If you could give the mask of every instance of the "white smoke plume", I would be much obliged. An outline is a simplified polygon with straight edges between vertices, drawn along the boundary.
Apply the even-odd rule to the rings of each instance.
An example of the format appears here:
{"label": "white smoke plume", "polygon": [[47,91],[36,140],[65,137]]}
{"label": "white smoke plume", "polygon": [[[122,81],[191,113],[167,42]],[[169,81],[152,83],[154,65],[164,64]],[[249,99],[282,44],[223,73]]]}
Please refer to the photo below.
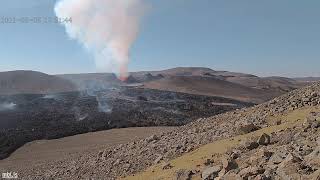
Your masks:
{"label": "white smoke plume", "polygon": [[77,39],[81,43],[95,55],[96,66],[100,71],[102,70],[115,71],[120,73],[120,79],[124,79],[128,76],[127,72],[127,68],[129,61],[130,48],[136,39],[138,34],[140,21],[146,10],[146,6],[143,0],[59,0],[55,6],[55,12],[57,17],[62,19],[65,18],[72,18],[72,22],[65,22],[63,23],[69,36],[73,39]]}

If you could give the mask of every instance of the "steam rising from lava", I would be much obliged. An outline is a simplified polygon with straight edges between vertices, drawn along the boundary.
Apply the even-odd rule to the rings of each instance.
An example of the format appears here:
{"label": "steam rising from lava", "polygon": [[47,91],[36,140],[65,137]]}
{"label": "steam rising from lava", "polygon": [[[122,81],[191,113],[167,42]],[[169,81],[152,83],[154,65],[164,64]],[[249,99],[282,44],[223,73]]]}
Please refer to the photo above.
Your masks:
{"label": "steam rising from lava", "polygon": [[128,76],[127,72],[127,68],[129,61],[129,55],[130,49],[138,34],[140,21],[141,18],[145,12],[146,8],[143,0],[61,0],[56,3],[55,10],[56,16],[59,18],[72,18],[72,22],[65,22],[63,23],[69,36],[73,39],[77,39],[81,43],[91,52],[95,55],[96,66],[101,71],[109,70],[113,71],[117,70],[120,74],[120,79],[124,80]]}
{"label": "steam rising from lava", "polygon": [[0,111],[12,110],[15,109],[16,104],[11,102],[10,103],[6,102],[2,103],[0,103]]}

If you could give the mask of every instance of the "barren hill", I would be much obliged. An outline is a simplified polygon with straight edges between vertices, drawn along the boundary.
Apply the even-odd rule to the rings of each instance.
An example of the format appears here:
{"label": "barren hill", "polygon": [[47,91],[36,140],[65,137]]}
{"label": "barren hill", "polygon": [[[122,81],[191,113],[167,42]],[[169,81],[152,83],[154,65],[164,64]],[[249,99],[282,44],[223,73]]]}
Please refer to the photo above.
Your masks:
{"label": "barren hill", "polygon": [[313,82],[320,81],[320,77],[302,77],[300,78],[293,78],[296,80],[302,82]]}
{"label": "barren hill", "polygon": [[170,76],[181,76],[188,77],[193,76],[206,77],[210,77],[231,82],[234,83],[253,88],[261,89],[265,89],[278,88],[284,90],[282,91],[287,91],[301,87],[306,84],[296,80],[300,78],[293,79],[289,78],[272,76],[273,77],[260,77],[250,74],[234,72],[226,71],[216,71],[209,68],[197,67],[178,67],[176,68],[169,69],[158,71],[148,71],[134,72],[131,74],[135,77],[143,76],[147,74],[158,75],[162,75],[167,77]]}
{"label": "barren hill", "polygon": [[201,76],[207,74],[209,74],[217,72],[209,68],[201,67],[175,67],[177,68],[165,69],[167,70],[153,71],[147,71],[133,72],[132,74],[133,76],[137,76],[148,73],[155,75],[160,74],[170,76]]}
{"label": "barren hill", "polygon": [[297,81],[293,79],[282,77],[242,77],[235,76],[231,77],[228,77],[224,80],[238,84],[239,84],[252,88],[266,90],[272,91],[280,93],[280,94],[285,93],[290,91],[304,86],[308,84],[307,82],[303,82]]}
{"label": "barren hill", "polygon": [[[209,68],[193,67],[180,67],[159,71],[139,72],[131,73],[135,77],[141,77],[146,74],[151,74],[156,77],[160,75],[164,77],[151,81],[145,82],[144,84],[146,88],[159,89],[164,89],[174,91],[197,94],[197,93],[202,94],[227,97],[258,103],[264,102],[282,94],[304,86],[308,83],[289,78],[281,77],[260,77],[249,74],[225,71],[216,71]],[[178,86],[174,85],[178,83]]]}
{"label": "barren hill", "polygon": [[216,71],[209,68],[201,67],[178,67],[174,68],[156,71],[146,71],[132,72],[131,74],[135,77],[139,77],[148,74],[150,74],[154,76],[158,75],[167,76],[192,76],[211,77],[215,77],[215,78],[224,80],[228,77],[258,77],[253,75],[249,74],[233,72],[225,71]]}
{"label": "barren hill", "polygon": [[147,71],[131,72],[127,81],[123,82],[117,79],[116,75],[111,73],[98,73],[57,75],[57,76],[71,81],[79,87],[79,89],[89,88],[94,89],[105,89],[114,86],[120,86],[130,84],[144,84],[144,88],[149,88],[153,89],[166,90],[177,92],[183,92],[187,93],[205,95],[226,97],[258,103],[264,102],[270,99],[282,94],[303,86],[307,84],[306,83],[283,77],[260,77],[249,74],[225,71],[216,71],[209,68],[199,67],[179,67],[157,71]]}
{"label": "barren hill", "polygon": [[43,73],[32,71],[10,71],[8,72],[0,72],[0,94],[42,94],[51,93],[64,92],[73,91],[77,89],[71,82],[61,78],[55,76],[49,75]]}
{"label": "barren hill", "polygon": [[192,76],[171,76],[162,79],[145,83],[144,86],[145,88],[165,90],[171,91],[188,93],[195,94],[199,94],[213,96],[218,96],[231,98],[239,100],[260,103],[272,98],[278,94],[266,91],[259,89],[255,89],[240,85],[240,84],[233,83],[212,77]]}

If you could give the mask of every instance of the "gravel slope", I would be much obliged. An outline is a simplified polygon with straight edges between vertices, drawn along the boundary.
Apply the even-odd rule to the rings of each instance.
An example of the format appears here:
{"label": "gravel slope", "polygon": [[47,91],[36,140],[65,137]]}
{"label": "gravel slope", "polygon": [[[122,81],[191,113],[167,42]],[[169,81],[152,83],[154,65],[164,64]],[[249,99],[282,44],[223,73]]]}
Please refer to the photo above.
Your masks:
{"label": "gravel slope", "polygon": [[115,129],[84,134],[52,140],[44,140],[34,141],[26,144],[17,150],[8,158],[0,161],[0,172],[17,172],[21,178],[24,178],[24,174],[28,174],[35,170],[50,170],[50,166],[62,162],[66,163],[67,162],[71,163],[73,160],[81,158],[84,155],[95,155],[102,149],[111,148],[117,145],[139,140],[147,137],[151,135],[170,131],[176,128],[172,127],[150,127],[146,128],[140,127],[142,128],[133,128]]}

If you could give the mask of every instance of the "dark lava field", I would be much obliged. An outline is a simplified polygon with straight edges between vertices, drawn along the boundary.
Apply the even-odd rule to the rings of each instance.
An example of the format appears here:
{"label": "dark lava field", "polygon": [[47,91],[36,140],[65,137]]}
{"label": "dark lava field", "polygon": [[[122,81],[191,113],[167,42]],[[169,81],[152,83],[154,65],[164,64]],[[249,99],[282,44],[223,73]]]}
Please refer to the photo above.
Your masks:
{"label": "dark lava field", "polygon": [[224,98],[172,92],[139,88],[135,87],[122,87],[118,88],[113,88],[97,91],[92,91],[74,92],[44,95],[38,94],[28,94],[20,95],[0,96],[0,159],[6,158],[12,152],[26,143],[34,140],[45,139],[54,139],[84,133],[115,128],[157,126],[180,126],[201,117],[207,117],[232,110],[253,105],[254,104]]}

